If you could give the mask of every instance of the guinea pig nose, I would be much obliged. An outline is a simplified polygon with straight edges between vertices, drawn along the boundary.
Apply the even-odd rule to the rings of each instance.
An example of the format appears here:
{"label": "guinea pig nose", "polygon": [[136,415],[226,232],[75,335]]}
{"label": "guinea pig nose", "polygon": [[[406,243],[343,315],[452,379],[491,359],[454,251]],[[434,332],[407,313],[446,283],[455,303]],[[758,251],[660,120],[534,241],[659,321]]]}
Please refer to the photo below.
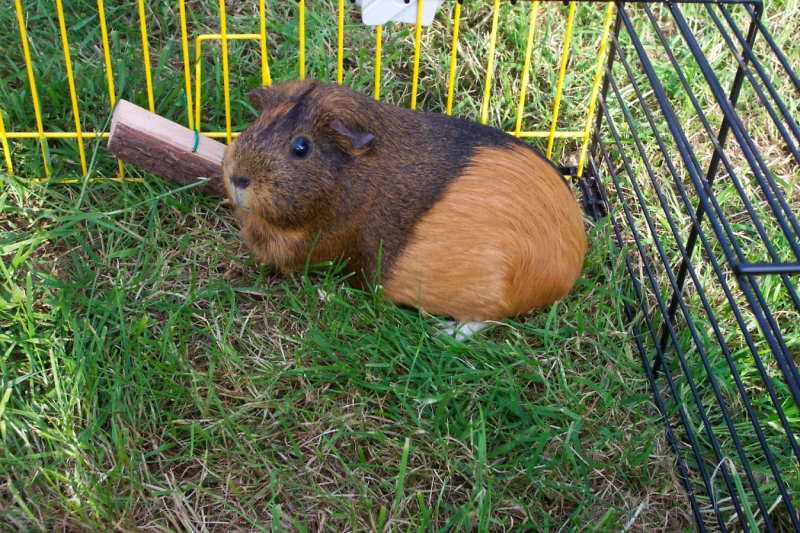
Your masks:
{"label": "guinea pig nose", "polygon": [[244,189],[248,187],[250,183],[250,179],[243,177],[237,177],[235,176],[231,178],[232,183],[238,188],[243,189]]}

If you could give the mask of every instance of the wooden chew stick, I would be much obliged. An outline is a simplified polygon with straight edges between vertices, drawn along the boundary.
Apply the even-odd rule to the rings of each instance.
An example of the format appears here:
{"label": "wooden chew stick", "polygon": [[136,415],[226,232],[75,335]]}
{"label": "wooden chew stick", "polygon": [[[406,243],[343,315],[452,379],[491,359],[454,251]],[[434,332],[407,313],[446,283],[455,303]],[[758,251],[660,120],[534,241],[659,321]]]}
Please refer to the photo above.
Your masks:
{"label": "wooden chew stick", "polygon": [[107,147],[108,152],[124,162],[135,165],[162,178],[184,185],[195,183],[201,178],[211,178],[205,185],[199,186],[200,191],[213,196],[226,195],[222,180],[222,171],[221,164],[226,145],[200,135],[196,151],[192,151],[197,139],[194,131],[150,112],[125,100],[120,100],[113,115]]}

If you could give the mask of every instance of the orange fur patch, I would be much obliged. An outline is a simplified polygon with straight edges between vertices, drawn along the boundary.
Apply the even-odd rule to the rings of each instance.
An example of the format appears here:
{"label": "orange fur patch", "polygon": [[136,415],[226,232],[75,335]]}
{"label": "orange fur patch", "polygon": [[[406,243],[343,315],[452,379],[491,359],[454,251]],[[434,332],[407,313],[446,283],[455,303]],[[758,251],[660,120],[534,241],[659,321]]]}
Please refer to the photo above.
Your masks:
{"label": "orange fur patch", "polygon": [[563,179],[549,163],[533,153],[520,147],[509,149],[484,147],[480,149],[463,175],[450,185],[442,198],[416,224],[412,238],[385,277],[384,289],[386,297],[393,302],[418,307],[427,313],[450,316],[459,320],[497,320],[548,305],[568,294],[581,273],[586,245],[583,216],[575,198],[564,184]]}

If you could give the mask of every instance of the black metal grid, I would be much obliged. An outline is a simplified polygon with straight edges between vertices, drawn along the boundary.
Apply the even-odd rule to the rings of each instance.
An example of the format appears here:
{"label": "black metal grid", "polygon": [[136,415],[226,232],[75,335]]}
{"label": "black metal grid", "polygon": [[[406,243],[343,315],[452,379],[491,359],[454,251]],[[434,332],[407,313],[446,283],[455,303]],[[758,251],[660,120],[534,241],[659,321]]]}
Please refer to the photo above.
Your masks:
{"label": "black metal grid", "polygon": [[[700,531],[800,531],[800,448],[797,441],[800,430],[800,340],[797,336],[800,308],[797,286],[800,272],[800,226],[786,193],[789,186],[780,177],[800,172],[800,130],[785,101],[800,100],[800,81],[761,21],[761,2],[685,2],[618,4],[586,177],[581,184],[587,211],[601,221],[607,216],[618,247],[612,261],[622,261],[628,276],[618,282],[628,301],[626,313]],[[713,32],[718,49],[705,51],[697,39],[699,32]],[[675,113],[676,103],[691,108],[691,122]],[[779,147],[781,158],[763,156],[765,148]],[[689,26],[687,10],[705,26]]]}

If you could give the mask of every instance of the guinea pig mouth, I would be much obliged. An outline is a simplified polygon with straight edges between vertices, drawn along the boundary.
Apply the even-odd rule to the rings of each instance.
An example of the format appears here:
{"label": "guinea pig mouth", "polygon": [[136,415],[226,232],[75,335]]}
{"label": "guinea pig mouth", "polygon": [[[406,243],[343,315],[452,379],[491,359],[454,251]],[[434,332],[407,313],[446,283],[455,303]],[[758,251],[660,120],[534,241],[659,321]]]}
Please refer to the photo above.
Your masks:
{"label": "guinea pig mouth", "polygon": [[250,213],[251,209],[247,207],[244,192],[240,189],[236,187],[231,187],[231,198],[236,205],[241,208]]}

